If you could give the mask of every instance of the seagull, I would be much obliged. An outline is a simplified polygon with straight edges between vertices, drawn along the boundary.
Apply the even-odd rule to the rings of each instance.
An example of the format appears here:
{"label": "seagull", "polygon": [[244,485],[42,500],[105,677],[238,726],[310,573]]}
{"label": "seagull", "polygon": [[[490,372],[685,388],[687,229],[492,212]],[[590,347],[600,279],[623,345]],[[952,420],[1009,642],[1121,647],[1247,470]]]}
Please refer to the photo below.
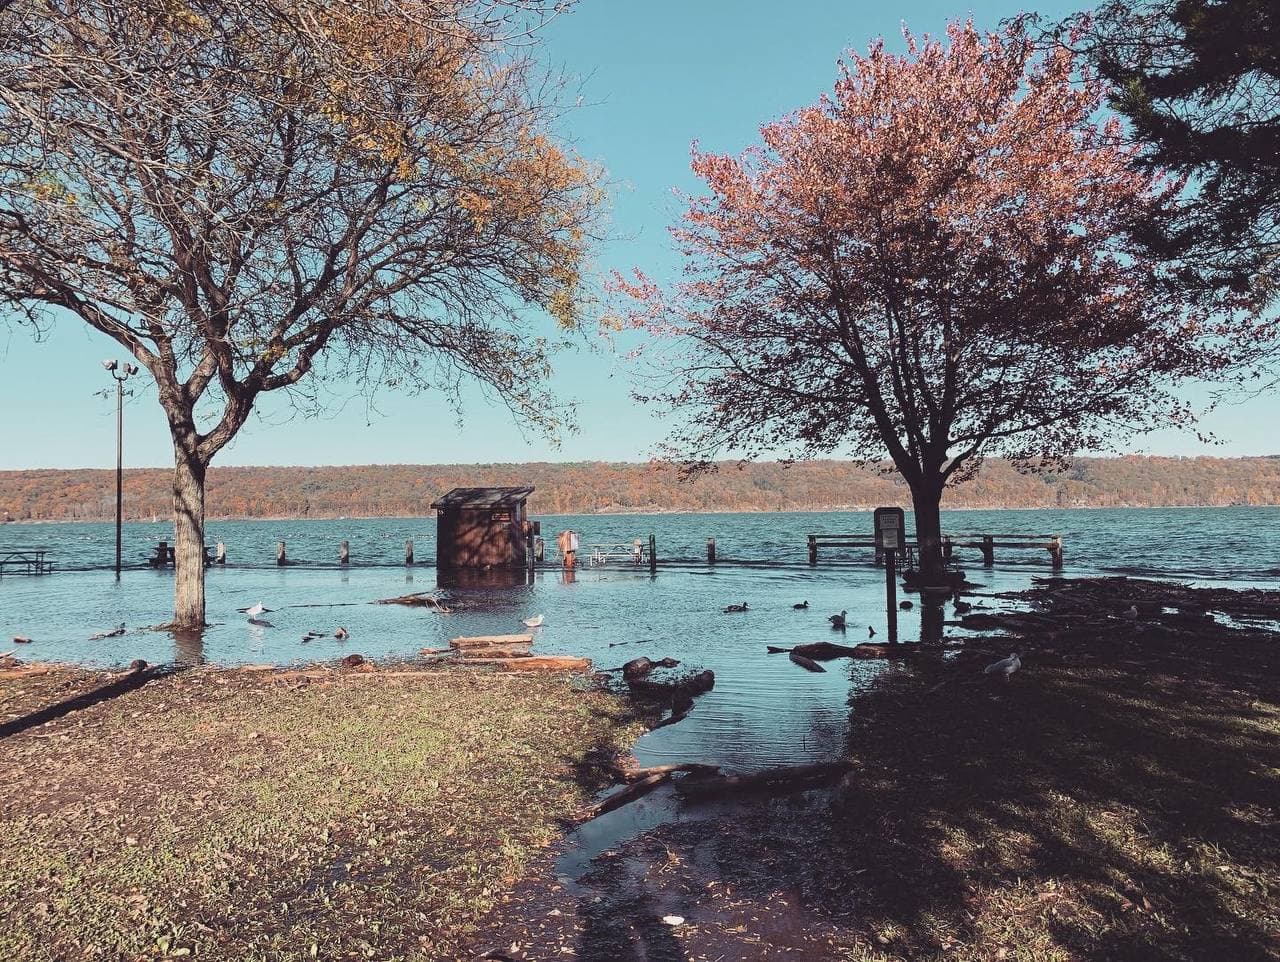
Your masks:
{"label": "seagull", "polygon": [[1127,620],[1137,620],[1139,613],[1136,605],[1131,605],[1122,615],[1123,618]]}
{"label": "seagull", "polygon": [[1018,653],[1014,652],[1007,657],[991,664],[984,669],[984,675],[998,674],[1002,675],[1007,683],[1013,673],[1020,669],[1021,665],[1020,657]]}
{"label": "seagull", "polygon": [[746,612],[748,609],[748,604],[744,602],[740,604],[730,604],[723,609],[724,613],[735,613]]}
{"label": "seagull", "polygon": [[541,614],[522,620],[523,625],[529,628],[537,628],[543,625],[544,619],[544,615]]}
{"label": "seagull", "polygon": [[847,610],[842,610],[841,614],[829,616],[829,620],[833,629],[845,631],[846,623]]}
{"label": "seagull", "polygon": [[238,609],[243,613],[247,614],[250,620],[256,619],[262,614],[271,612],[274,610],[265,607],[260,601],[252,606],[244,609]]}
{"label": "seagull", "polygon": [[334,638],[338,640],[346,640],[349,636],[348,630],[343,627],[338,627],[333,634]]}
{"label": "seagull", "polygon": [[798,610],[803,610],[809,607],[807,600],[793,605],[793,609]]}

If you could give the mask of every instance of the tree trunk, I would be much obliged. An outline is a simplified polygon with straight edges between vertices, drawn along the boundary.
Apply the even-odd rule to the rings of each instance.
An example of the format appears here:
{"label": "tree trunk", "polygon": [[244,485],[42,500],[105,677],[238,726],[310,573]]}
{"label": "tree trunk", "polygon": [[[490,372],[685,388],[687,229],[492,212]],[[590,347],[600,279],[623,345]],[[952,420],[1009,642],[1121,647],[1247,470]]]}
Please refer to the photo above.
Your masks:
{"label": "tree trunk", "polygon": [[913,509],[915,517],[919,571],[927,578],[932,575],[941,575],[944,569],[942,550],[940,507],[943,486],[940,480],[928,479],[912,486]]}
{"label": "tree trunk", "polygon": [[175,453],[174,500],[175,546],[174,550],[175,592],[173,628],[198,629],[205,626],[204,532],[206,463],[178,448]]}

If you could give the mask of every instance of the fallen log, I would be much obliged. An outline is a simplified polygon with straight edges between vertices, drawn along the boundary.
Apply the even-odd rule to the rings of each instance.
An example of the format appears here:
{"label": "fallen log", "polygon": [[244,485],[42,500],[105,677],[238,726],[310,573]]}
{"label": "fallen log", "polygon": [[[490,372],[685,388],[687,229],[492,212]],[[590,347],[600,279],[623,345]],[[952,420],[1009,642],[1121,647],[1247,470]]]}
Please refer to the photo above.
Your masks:
{"label": "fallen log", "polygon": [[635,769],[625,769],[620,772],[621,778],[628,782],[642,779],[651,775],[667,773],[689,773],[712,774],[718,773],[720,769],[718,765],[699,763],[676,763]]}
{"label": "fallen log", "polygon": [[479,636],[463,636],[451,639],[449,643],[450,647],[458,649],[481,648],[495,646],[531,646],[533,642],[532,634],[518,634]]}
{"label": "fallen log", "polygon": [[682,796],[691,799],[703,799],[731,793],[757,791],[786,791],[807,789],[834,781],[845,775],[853,765],[847,761],[783,767],[739,775],[709,774],[688,774],[675,782],[675,791]]}
{"label": "fallen log", "polygon": [[529,647],[504,647],[495,645],[478,648],[458,649],[452,649],[451,652],[458,654],[467,661],[473,661],[476,657],[493,658],[524,658],[531,657],[532,653]]}
{"label": "fallen log", "polygon": [[584,671],[589,669],[591,665],[590,659],[567,656],[535,656],[531,655],[517,658],[489,657],[467,657],[464,663],[475,665],[491,665],[514,671]]}
{"label": "fallen log", "polygon": [[596,803],[591,812],[590,819],[600,816],[623,806],[646,795],[671,778],[673,773],[669,772],[659,772],[644,777],[622,788]]}
{"label": "fallen log", "polygon": [[857,657],[855,647],[823,641],[795,646],[792,651],[807,658],[820,661],[831,660],[842,657]]}
{"label": "fallen log", "polygon": [[813,659],[801,654],[796,650],[792,650],[789,654],[789,659],[794,663],[811,672],[825,673],[826,669],[819,664]]}

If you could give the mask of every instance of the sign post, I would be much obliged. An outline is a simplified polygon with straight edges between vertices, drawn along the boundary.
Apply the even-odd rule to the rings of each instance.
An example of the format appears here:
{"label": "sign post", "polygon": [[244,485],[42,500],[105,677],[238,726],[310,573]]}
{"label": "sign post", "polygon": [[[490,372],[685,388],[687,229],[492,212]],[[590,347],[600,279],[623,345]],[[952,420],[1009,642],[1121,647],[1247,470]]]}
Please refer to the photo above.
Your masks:
{"label": "sign post", "polygon": [[889,642],[897,644],[896,557],[905,555],[905,513],[900,507],[883,507],[875,509],[874,518],[876,545],[883,555],[885,561],[886,579],[886,612]]}

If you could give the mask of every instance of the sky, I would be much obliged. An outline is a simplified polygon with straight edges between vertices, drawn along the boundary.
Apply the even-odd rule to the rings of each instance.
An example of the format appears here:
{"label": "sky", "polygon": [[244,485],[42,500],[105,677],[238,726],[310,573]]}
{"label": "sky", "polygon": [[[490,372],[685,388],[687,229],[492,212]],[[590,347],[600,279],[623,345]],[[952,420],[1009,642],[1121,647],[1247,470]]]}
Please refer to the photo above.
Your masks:
{"label": "sky", "polygon": [[[903,22],[916,33],[940,33],[949,19],[971,15],[979,27],[992,27],[1020,10],[1016,3],[997,0],[970,7],[916,0],[893,3],[835,0],[581,0],[578,7],[546,28],[544,53],[551,68],[564,75],[581,100],[562,120],[563,132],[581,154],[605,167],[610,188],[608,238],[592,266],[597,277],[638,266],[659,279],[670,276],[676,263],[666,231],[680,213],[672,188],[696,189],[689,167],[690,144],[696,139],[704,149],[737,152],[755,140],[760,125],[815,100],[831,86],[841,52],[884,36],[890,49],[900,49]],[[349,384],[329,384],[335,404],[322,418],[294,417],[282,399],[269,399],[214,464],[478,463],[524,461],[645,460],[664,435],[660,417],[631,401],[630,365],[596,338],[585,336],[577,348],[556,359],[556,393],[579,401],[579,430],[555,445],[518,427],[505,409],[469,395],[462,426],[439,396],[383,394],[371,408]],[[94,393],[113,386],[100,361],[124,355],[115,343],[72,318],[62,318],[39,343],[24,329],[0,325],[0,469],[43,467],[107,467],[114,463],[114,400]],[[1192,435],[1169,431],[1132,440],[1123,450],[1153,454],[1226,456],[1277,453],[1280,396],[1273,394],[1220,408],[1203,423],[1222,443],[1207,446]],[[136,467],[172,464],[168,429],[144,374],[126,404],[125,464]],[[1075,9],[1072,3],[1045,3],[1039,12],[1056,17]]]}

